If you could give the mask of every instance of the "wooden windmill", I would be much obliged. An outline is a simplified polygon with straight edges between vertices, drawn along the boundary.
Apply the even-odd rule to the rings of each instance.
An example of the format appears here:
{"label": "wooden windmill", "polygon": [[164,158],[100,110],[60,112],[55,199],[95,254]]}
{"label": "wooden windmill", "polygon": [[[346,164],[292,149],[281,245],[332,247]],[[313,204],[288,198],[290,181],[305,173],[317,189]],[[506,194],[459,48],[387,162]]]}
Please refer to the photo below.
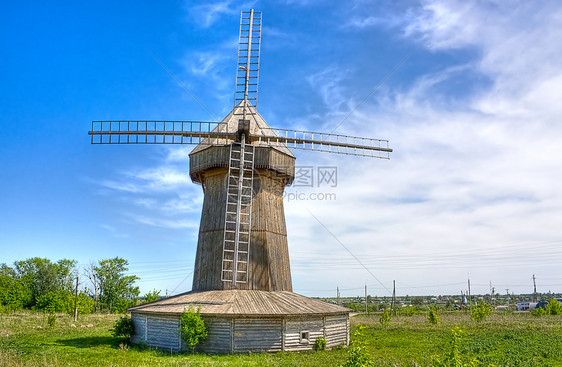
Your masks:
{"label": "wooden windmill", "polygon": [[252,290],[274,292],[292,292],[292,287],[283,203],[283,189],[292,183],[295,173],[295,157],[289,148],[389,159],[388,140],[383,140],[315,132],[270,128],[256,109],[257,103],[262,21],[261,12],[251,11],[241,13],[238,56],[234,102],[234,108],[222,122],[166,121],[93,121],[90,133],[92,144],[198,144],[190,154],[190,178],[203,186],[204,197],[192,287],[194,292],[229,290]]}

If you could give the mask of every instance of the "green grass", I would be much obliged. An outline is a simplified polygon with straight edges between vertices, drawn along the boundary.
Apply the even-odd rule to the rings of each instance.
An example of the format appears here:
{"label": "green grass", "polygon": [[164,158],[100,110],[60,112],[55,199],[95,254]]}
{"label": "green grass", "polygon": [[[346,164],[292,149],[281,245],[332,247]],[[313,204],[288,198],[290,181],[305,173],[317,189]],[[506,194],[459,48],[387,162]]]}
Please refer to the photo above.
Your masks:
{"label": "green grass", "polygon": [[[451,329],[458,325],[464,332],[459,348],[465,362],[477,357],[482,366],[562,366],[562,316],[548,316],[537,318],[526,313],[494,314],[482,322],[472,321],[468,315],[460,312],[441,314],[442,323],[432,326],[424,315],[394,318],[386,325],[380,325],[379,315],[352,317],[352,325],[359,323],[366,325],[363,338],[368,344],[369,351],[376,366],[433,366],[437,358],[443,359],[450,351]],[[112,337],[110,330],[119,316],[113,315],[95,315],[81,316],[76,324],[77,328],[68,327],[73,323],[71,316],[59,315],[53,329],[48,326],[46,317],[40,314],[29,312],[0,315],[0,366],[213,366],[336,366],[345,362],[348,353],[347,349],[339,350],[301,353],[247,354],[213,356],[207,355],[172,354],[166,351],[149,349],[132,346],[124,348],[121,340]],[[80,325],[94,324],[90,329]]]}

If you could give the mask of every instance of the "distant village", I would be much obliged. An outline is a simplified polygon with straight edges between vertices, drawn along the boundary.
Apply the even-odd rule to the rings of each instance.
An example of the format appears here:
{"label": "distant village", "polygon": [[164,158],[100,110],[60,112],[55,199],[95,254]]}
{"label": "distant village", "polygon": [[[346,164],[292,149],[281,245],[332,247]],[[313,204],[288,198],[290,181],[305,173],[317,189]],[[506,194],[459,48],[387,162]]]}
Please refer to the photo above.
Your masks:
{"label": "distant village", "polygon": [[[450,311],[457,310],[466,310],[470,309],[471,305],[475,305],[479,302],[482,301],[492,306],[495,311],[531,311],[537,308],[545,308],[548,303],[552,298],[562,303],[562,293],[550,293],[524,294],[501,294],[497,293],[491,296],[490,294],[470,296],[466,294],[456,295],[422,296],[395,296],[396,309],[402,313],[406,313],[418,311],[425,311],[431,306],[436,306]],[[393,308],[393,300],[391,296],[381,297],[367,295],[366,302],[364,296],[332,298],[321,298],[326,302],[343,305],[352,309],[357,312],[377,312],[382,311],[388,308]]]}

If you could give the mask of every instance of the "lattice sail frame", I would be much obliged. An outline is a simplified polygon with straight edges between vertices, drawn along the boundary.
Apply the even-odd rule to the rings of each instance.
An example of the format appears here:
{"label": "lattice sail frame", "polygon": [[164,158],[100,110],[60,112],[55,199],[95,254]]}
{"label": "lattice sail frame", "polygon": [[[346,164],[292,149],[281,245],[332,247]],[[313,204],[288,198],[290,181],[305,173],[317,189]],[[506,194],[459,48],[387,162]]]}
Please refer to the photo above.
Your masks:
{"label": "lattice sail frame", "polygon": [[242,101],[246,101],[257,108],[260,55],[262,20],[262,13],[252,10],[248,12],[242,11],[241,13],[238,54],[236,72],[236,77],[234,99],[234,108]]}
{"label": "lattice sail frame", "polygon": [[[223,145],[229,144],[237,139],[237,133],[227,131],[227,126],[221,123],[211,122],[183,121],[92,121],[92,129],[89,133],[92,144],[200,144]],[[391,151],[388,140],[368,138],[345,135],[297,130],[273,128],[262,129],[262,134],[249,134],[246,142],[259,146],[284,146],[289,148],[385,159],[389,159]]]}

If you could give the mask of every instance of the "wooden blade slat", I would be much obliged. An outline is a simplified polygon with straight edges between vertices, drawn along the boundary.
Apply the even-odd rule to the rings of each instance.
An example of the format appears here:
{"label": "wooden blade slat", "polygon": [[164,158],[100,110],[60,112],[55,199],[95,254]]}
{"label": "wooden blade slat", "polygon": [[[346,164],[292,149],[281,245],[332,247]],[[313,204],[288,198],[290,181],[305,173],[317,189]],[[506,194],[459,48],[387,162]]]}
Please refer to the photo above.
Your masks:
{"label": "wooden blade slat", "polygon": [[204,142],[211,144],[227,144],[236,138],[236,134],[231,132],[226,132],[226,125],[223,129],[218,123],[212,122],[178,121],[92,121],[92,130],[87,133],[91,136],[91,144],[198,144]]}
{"label": "wooden blade slat", "polygon": [[274,145],[284,145],[290,148],[327,152],[331,153],[389,159],[392,151],[388,144],[388,140],[377,139],[343,135],[305,131],[292,130],[271,128],[271,129],[261,131],[266,135],[250,135],[250,140],[259,144]]}

